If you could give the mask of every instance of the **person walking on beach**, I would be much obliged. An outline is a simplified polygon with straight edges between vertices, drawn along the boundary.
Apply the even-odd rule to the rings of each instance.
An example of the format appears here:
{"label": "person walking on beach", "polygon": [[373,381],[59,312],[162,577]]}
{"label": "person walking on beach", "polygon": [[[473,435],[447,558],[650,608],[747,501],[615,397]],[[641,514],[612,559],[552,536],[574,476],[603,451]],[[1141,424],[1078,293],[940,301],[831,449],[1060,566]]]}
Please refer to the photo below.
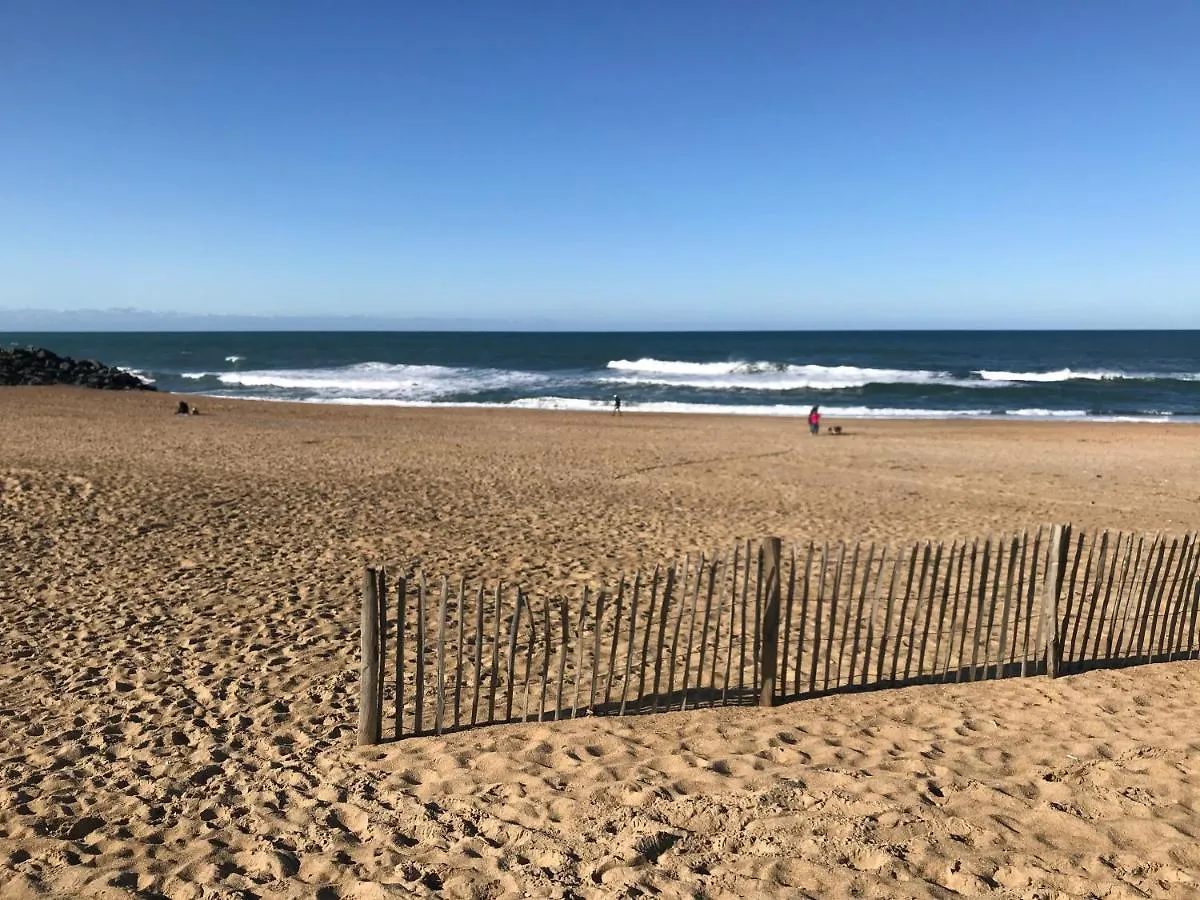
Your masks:
{"label": "person walking on beach", "polygon": [[820,426],[820,418],[821,418],[818,406],[813,406],[808,416],[808,422],[811,434],[816,436],[819,432]]}
{"label": "person walking on beach", "polygon": [[613,409],[612,414],[616,416],[621,415],[621,399],[618,394],[613,394]]}

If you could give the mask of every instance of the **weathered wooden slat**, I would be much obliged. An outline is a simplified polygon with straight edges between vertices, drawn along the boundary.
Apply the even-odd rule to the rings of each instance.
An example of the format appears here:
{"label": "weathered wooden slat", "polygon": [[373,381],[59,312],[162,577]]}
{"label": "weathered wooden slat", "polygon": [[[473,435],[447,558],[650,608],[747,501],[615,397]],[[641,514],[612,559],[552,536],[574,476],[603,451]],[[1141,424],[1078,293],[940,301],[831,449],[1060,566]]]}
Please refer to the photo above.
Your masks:
{"label": "weathered wooden slat", "polygon": [[914,544],[908,565],[907,572],[906,585],[899,612],[891,662],[889,678],[889,684],[896,685],[899,659],[904,631],[904,625],[911,596],[913,580],[915,575],[917,558],[920,550],[920,544]]}
{"label": "weathered wooden slat", "polygon": [[566,665],[570,641],[570,628],[568,600],[562,595],[559,599],[560,627],[559,664],[553,721],[557,721],[565,714],[564,703]]}
{"label": "weathered wooden slat", "polygon": [[1172,539],[1166,560],[1160,570],[1156,567],[1153,581],[1154,589],[1147,597],[1147,603],[1143,618],[1141,631],[1145,633],[1144,651],[1142,632],[1139,633],[1137,658],[1148,662],[1152,656],[1152,649],[1154,645],[1154,635],[1160,621],[1163,597],[1169,582],[1169,575],[1175,564],[1179,549],[1179,537]]}
{"label": "weathered wooden slat", "polygon": [[1021,666],[1021,677],[1036,674],[1038,668],[1037,664],[1038,652],[1035,648],[1041,635],[1035,635],[1034,645],[1029,644],[1033,621],[1035,617],[1035,598],[1043,532],[1043,527],[1039,526],[1034,538],[1033,548],[1030,558],[1029,577],[1027,583]]}
{"label": "weathered wooden slat", "polygon": [[1013,623],[1011,635],[1011,661],[1014,665],[1014,674],[1016,674],[1016,665],[1019,656],[1023,653],[1021,649],[1021,626],[1023,619],[1022,612],[1024,603],[1026,567],[1030,557],[1030,543],[1027,529],[1023,529],[1020,540],[1020,559],[1018,565],[1017,583],[1014,590],[1013,605]]}
{"label": "weathered wooden slat", "polygon": [[845,666],[845,656],[849,641],[850,625],[853,618],[855,593],[857,582],[861,549],[861,542],[856,542],[849,567],[846,576],[848,578],[845,593],[846,604],[844,614],[841,618],[842,626],[835,668],[833,674],[834,686],[839,687],[843,685],[842,673]]}
{"label": "weathered wooden slat", "polygon": [[542,722],[546,713],[546,697],[549,684],[549,677],[550,663],[553,650],[553,640],[552,621],[550,611],[550,599],[546,598],[543,603],[543,630],[545,635],[541,676],[540,697],[538,711],[538,721]]}
{"label": "weathered wooden slat", "polygon": [[1053,635],[1059,653],[1058,674],[1064,674],[1069,664],[1068,631],[1072,617],[1075,612],[1074,594],[1077,583],[1079,566],[1083,559],[1086,534],[1081,531],[1078,535],[1067,525],[1070,538],[1064,546],[1064,570],[1069,572],[1060,586],[1060,596],[1058,602],[1058,616],[1054,623]]}
{"label": "weathered wooden slat", "polygon": [[753,640],[751,647],[752,667],[752,693],[757,697],[761,687],[760,671],[762,641],[761,636],[763,594],[763,570],[764,562],[762,545],[757,548],[755,555],[756,577],[754,595]]}
{"label": "weathered wooden slat", "polygon": [[[838,568],[834,569],[833,584],[833,595],[829,602],[829,636],[826,641],[826,662],[821,680],[824,684],[824,691],[836,686],[835,674],[841,667],[841,655],[838,656],[838,666],[834,667],[834,649],[838,643],[838,606],[841,601],[841,587],[845,577],[846,559],[846,541],[838,541]],[[854,545],[854,562],[858,563],[858,545]],[[848,613],[841,619],[845,623],[851,617]]]}
{"label": "weathered wooden slat", "polygon": [[[716,581],[720,563],[719,555],[715,552],[708,568],[707,592],[702,623],[699,656],[696,680],[696,687],[698,691],[702,691],[706,666],[705,667],[711,613],[713,597],[716,591]],[[715,644],[713,649],[714,657],[718,649]]]}
{"label": "weathered wooden slat", "polygon": [[947,560],[946,571],[940,595],[938,617],[931,668],[931,675],[936,679],[942,676],[941,655],[941,649],[946,622],[946,612],[950,594],[955,561],[958,556],[958,544],[956,540],[952,544]]}
{"label": "weathered wooden slat", "polygon": [[378,584],[379,629],[378,636],[379,653],[378,664],[378,689],[376,695],[376,732],[378,741],[382,741],[384,697],[387,674],[388,615],[389,595],[386,569],[380,566],[377,570]]}
{"label": "weathered wooden slat", "polygon": [[660,567],[656,566],[651,583],[651,593],[647,610],[647,620],[643,636],[642,659],[639,677],[639,687],[636,700],[639,711],[643,709],[647,699],[646,688],[646,681],[649,665],[649,648],[652,637],[654,620],[658,604],[658,594],[660,582]]}
{"label": "weathered wooden slat", "polygon": [[1182,545],[1177,566],[1167,596],[1167,605],[1164,611],[1164,623],[1161,629],[1156,656],[1163,658],[1173,659],[1175,654],[1175,643],[1179,612],[1183,606],[1181,593],[1179,589],[1181,580],[1190,569],[1194,548],[1191,534],[1185,534],[1182,538]]}
{"label": "weathered wooden slat", "polygon": [[1182,562],[1171,585],[1171,604],[1165,642],[1159,649],[1158,656],[1165,655],[1167,660],[1174,660],[1180,651],[1180,639],[1183,635],[1182,622],[1182,614],[1187,605],[1187,584],[1193,564],[1196,547],[1195,536],[1189,533],[1183,535],[1183,541],[1187,548],[1186,553],[1181,553]]}
{"label": "weathered wooden slat", "polygon": [[[1099,551],[1093,568],[1091,555],[1089,555],[1089,566],[1092,576],[1090,597],[1081,597],[1081,602],[1087,605],[1080,607],[1080,613],[1076,621],[1081,633],[1078,646],[1073,633],[1071,654],[1074,668],[1080,671],[1087,662],[1087,649],[1092,637],[1092,630],[1099,605],[1107,568],[1109,541],[1109,530],[1104,530],[1092,545],[1093,551]],[[1103,628],[1103,619],[1099,627]]]}
{"label": "weathered wooden slat", "polygon": [[520,596],[519,603],[523,603],[528,609],[529,614],[526,618],[526,657],[522,722],[530,722],[530,691],[534,676],[534,653],[536,641],[536,627],[537,617],[536,612],[529,601],[518,588]]}
{"label": "weathered wooden slat", "polygon": [[585,624],[589,610],[590,592],[589,587],[585,586],[582,592],[579,614],[577,621],[575,638],[574,657],[573,688],[571,714],[572,720],[578,716],[578,706],[581,684],[584,679],[586,667],[584,637]]}
{"label": "weathered wooden slat", "polygon": [[605,609],[605,592],[602,587],[596,594],[596,608],[594,618],[594,633],[589,697],[587,708],[589,715],[595,715],[597,687],[601,658],[601,646],[603,617]]}
{"label": "weathered wooden slat", "polygon": [[456,730],[461,724],[461,707],[463,679],[463,662],[465,654],[464,645],[465,593],[465,579],[460,576],[457,606],[457,639],[455,652],[454,701],[453,726]]}
{"label": "weathered wooden slat", "polygon": [[615,610],[613,620],[613,631],[604,698],[604,707],[606,711],[611,711],[613,681],[618,663],[618,653],[620,641],[622,616],[624,611],[625,577],[623,572],[619,577],[617,592],[615,600]]}
{"label": "weathered wooden slat", "polygon": [[923,545],[921,553],[921,565],[917,582],[917,589],[909,631],[903,679],[907,683],[912,677],[911,669],[917,642],[917,631],[921,616],[922,601],[925,595],[925,584],[931,559],[931,545],[927,540]]}
{"label": "weathered wooden slat", "polygon": [[448,599],[449,588],[447,577],[443,576],[441,583],[441,588],[438,611],[437,653],[436,668],[436,697],[434,731],[437,735],[443,734],[446,703],[445,683],[446,679],[446,639]]}
{"label": "weathered wooden slat", "polygon": [[495,593],[494,608],[493,637],[488,706],[488,723],[495,723],[496,692],[499,680],[500,634],[502,614],[502,582],[497,582]]}
{"label": "weathered wooden slat", "polygon": [[745,692],[745,675],[748,635],[747,620],[749,603],[748,598],[749,585],[751,578],[751,544],[748,540],[745,545],[744,566],[744,575],[740,611],[740,632],[739,636],[740,648],[738,679],[738,704],[744,702]]}
{"label": "weathered wooden slat", "polygon": [[[726,645],[725,663],[720,698],[722,705],[726,702],[731,669],[734,614],[733,610],[737,581],[737,570],[739,558],[739,548],[735,544],[731,565],[726,568],[731,578],[729,639]],[[725,591],[723,583],[719,593],[717,616],[715,628],[715,639],[712,665],[711,684],[715,699],[716,685],[716,677],[720,659],[721,635],[723,615],[725,604]]]}
{"label": "weathered wooden slat", "polygon": [[[1013,583],[1020,549],[1020,543],[1018,537],[1014,536],[1009,540],[1007,547],[1007,564],[1004,570],[1004,585],[996,669],[994,678],[1005,678],[1005,670],[1009,662],[1008,651],[1009,620],[1012,604]],[[997,566],[998,573],[1001,568]]]}
{"label": "weathered wooden slat", "polygon": [[885,682],[884,675],[888,646],[888,642],[896,587],[902,559],[902,550],[897,548],[893,561],[891,577],[885,599],[884,615],[880,630],[879,651],[876,666],[876,683],[881,685]]}
{"label": "weathered wooden slat", "polygon": [[[1119,611],[1124,582],[1130,563],[1135,536],[1130,533],[1124,542],[1125,550],[1121,554],[1121,533],[1118,533],[1118,544],[1113,556],[1112,571],[1106,591],[1105,607],[1102,611],[1102,620],[1107,622],[1107,629],[1105,640],[1104,659],[1109,662],[1114,658],[1115,646],[1119,629],[1118,622]],[[1115,587],[1115,595],[1113,599],[1111,618],[1107,617],[1108,592]],[[1100,659],[1098,649],[1093,655]],[[1119,568],[1120,576],[1115,575]]]}
{"label": "weathered wooden slat", "polygon": [[958,614],[961,603],[963,572],[967,558],[967,546],[965,542],[959,547],[958,561],[952,598],[950,623],[947,633],[947,653],[943,681],[950,681],[952,674],[957,678],[957,669],[954,665],[955,659],[955,645],[958,628]]}
{"label": "weathered wooden slat", "polygon": [[357,742],[359,746],[379,744],[380,724],[378,714],[378,698],[380,693],[379,670],[379,614],[378,581],[376,569],[369,567],[364,570],[363,592],[360,623],[360,696]]}
{"label": "weathered wooden slat", "polygon": [[[803,689],[802,675],[805,656],[807,625],[810,609],[810,589],[812,564],[815,551],[814,543],[810,541],[807,547],[804,574],[802,585],[801,612],[796,644],[796,659],[794,671],[794,690],[796,695],[800,695]],[[809,655],[815,655],[809,650]]]}
{"label": "weathered wooden slat", "polygon": [[1127,534],[1119,532],[1117,545],[1110,565],[1111,577],[1111,585],[1106,586],[1106,595],[1111,593],[1111,608],[1103,609],[1102,624],[1105,628],[1102,632],[1102,646],[1098,646],[1095,657],[1108,663],[1115,659],[1122,621],[1122,598],[1131,564],[1134,549],[1139,539],[1138,535],[1131,532]]}
{"label": "weathered wooden slat", "polygon": [[1192,538],[1196,549],[1191,566],[1181,586],[1181,593],[1184,599],[1184,607],[1181,617],[1180,626],[1182,633],[1179,639],[1179,658],[1192,659],[1196,656],[1197,642],[1196,617],[1200,609],[1200,536],[1193,533]]}
{"label": "weathered wooden slat", "polygon": [[829,609],[828,633],[822,679],[824,692],[831,689],[831,675],[834,652],[837,635],[837,614],[843,577],[846,551],[846,541],[839,541],[838,554]]}
{"label": "weathered wooden slat", "polygon": [[969,679],[971,665],[967,663],[965,650],[967,638],[970,628],[971,613],[975,602],[975,579],[976,565],[978,558],[978,540],[973,540],[970,558],[967,568],[968,581],[967,588],[963,601],[962,631],[959,642],[958,655],[958,663],[955,680],[960,682]]}
{"label": "weathered wooden slat", "polygon": [[1150,574],[1161,546],[1161,535],[1154,535],[1151,545],[1143,560],[1140,569],[1136,562],[1131,577],[1130,593],[1127,598],[1123,632],[1123,647],[1122,654],[1127,657],[1134,653],[1139,625],[1141,620],[1141,611],[1150,580]]}
{"label": "weathered wooden slat", "polygon": [[[695,574],[690,571],[692,559],[690,554],[685,555],[681,584],[680,598],[672,630],[672,637],[667,662],[667,678],[666,695],[672,703],[675,695],[675,675],[680,662],[678,653],[682,624],[685,617],[688,601],[689,576],[698,575],[698,569]],[[698,584],[698,578],[692,577],[694,581]]]}
{"label": "weathered wooden slat", "polygon": [[405,651],[407,620],[407,578],[401,574],[397,579],[397,624],[395,661],[396,703],[394,722],[394,738],[399,740],[403,733],[403,723],[405,672]]}
{"label": "weathered wooden slat", "polygon": [[1082,654],[1084,660],[1088,659],[1087,640],[1092,641],[1091,659],[1098,659],[1100,654],[1100,645],[1108,630],[1108,617],[1111,591],[1116,569],[1119,561],[1122,533],[1118,531],[1115,541],[1110,540],[1110,533],[1106,530],[1102,537],[1101,563],[1093,597],[1092,609],[1095,613],[1095,628],[1094,633],[1089,622]]}
{"label": "weathered wooden slat", "polygon": [[424,572],[419,572],[418,577],[415,615],[416,625],[414,640],[415,654],[415,685],[414,736],[424,733],[425,656],[426,642],[425,636],[426,614],[426,598],[427,586]]}
{"label": "weathered wooden slat", "polygon": [[1164,556],[1167,552],[1167,544],[1165,535],[1158,545],[1158,551],[1150,578],[1146,583],[1146,588],[1142,593],[1141,602],[1135,615],[1137,622],[1137,634],[1134,657],[1139,660],[1143,658],[1143,650],[1147,631],[1152,628],[1152,621],[1161,599],[1161,591],[1164,574],[1170,567],[1171,560],[1177,549],[1177,538],[1172,544],[1164,566]]}
{"label": "weathered wooden slat", "polygon": [[635,573],[631,593],[628,641],[622,686],[620,704],[618,715],[625,716],[631,677],[631,667],[637,632],[636,628],[639,596],[641,584],[641,573],[639,568]]}
{"label": "weathered wooden slat", "polygon": [[687,643],[684,658],[684,667],[681,691],[681,709],[687,709],[687,697],[691,662],[694,646],[694,634],[698,611],[699,593],[706,566],[706,557],[701,553],[694,576],[694,586],[689,617],[689,621]]}
{"label": "weathered wooden slat", "polygon": [[763,609],[761,671],[759,705],[765,707],[773,707],[778,673],[778,645],[781,595],[780,586],[780,574],[781,542],[779,538],[771,537],[763,541],[761,552],[760,582],[763,586],[764,604]]}
{"label": "weathered wooden slat", "polygon": [[[994,632],[996,613],[1000,606],[999,594],[1000,590],[1000,581],[1004,563],[1003,553],[1005,544],[1005,537],[1003,534],[995,541],[994,558],[991,565],[992,571],[992,580],[987,607],[986,625],[983,637],[983,651],[982,668],[979,674],[980,679],[985,680],[990,677],[992,654],[992,636]],[[993,677],[999,677],[999,664],[996,668],[997,674]]]}
{"label": "weathered wooden slat", "polygon": [[817,590],[813,606],[813,635],[809,675],[809,693],[815,693],[820,660],[821,634],[821,614],[829,555],[828,543],[824,543],[821,551]]}
{"label": "weathered wooden slat", "polygon": [[[864,651],[864,657],[861,675],[861,684],[865,686],[869,682],[874,646],[875,625],[878,609],[880,596],[885,578],[884,574],[887,561],[888,549],[885,544],[880,555],[879,569],[876,579],[876,583],[867,620],[867,626]],[[882,650],[879,658],[882,659]],[[893,561],[893,571],[895,566]]]}
{"label": "weathered wooden slat", "polygon": [[1055,679],[1060,674],[1062,649],[1059,636],[1061,631],[1059,609],[1060,597],[1068,560],[1071,532],[1070,525],[1054,525],[1051,529],[1042,607],[1042,625],[1040,629],[1044,643],[1041,649],[1045,656],[1047,676]]}
{"label": "weathered wooden slat", "polygon": [[1156,634],[1162,620],[1162,607],[1165,594],[1170,585],[1170,574],[1178,564],[1180,553],[1180,538],[1174,537],[1160,573],[1154,579],[1155,588],[1152,605],[1148,602],[1144,618],[1146,635],[1144,648],[1139,647],[1138,658],[1146,662],[1152,660]]}
{"label": "weathered wooden slat", "polygon": [[1178,551],[1160,592],[1162,597],[1161,612],[1156,605],[1155,626],[1149,637],[1147,648],[1147,656],[1149,660],[1163,657],[1169,633],[1173,624],[1174,603],[1176,588],[1183,568],[1189,554],[1188,536],[1184,535],[1175,539],[1178,544]]}
{"label": "weathered wooden slat", "polygon": [[473,663],[474,673],[474,684],[471,717],[471,724],[475,726],[478,722],[478,713],[480,702],[480,693],[483,680],[483,645],[485,601],[485,585],[480,584],[476,597],[475,620],[475,642]]}
{"label": "weathered wooden slat", "polygon": [[[1085,542],[1085,533],[1081,532],[1078,537],[1078,547],[1072,566],[1072,573],[1062,615],[1063,629],[1062,639],[1064,650],[1064,672],[1077,668],[1078,636],[1087,615],[1088,601],[1088,590],[1092,577],[1095,557],[1099,542],[1095,538],[1087,542],[1088,551],[1082,579],[1079,588],[1079,601],[1075,602],[1075,573],[1083,556],[1082,550]],[[1069,628],[1070,634],[1066,633]]]}
{"label": "weathered wooden slat", "polygon": [[789,549],[790,559],[787,594],[785,604],[783,631],[783,647],[779,666],[780,674],[780,696],[788,696],[788,664],[792,623],[793,609],[795,597],[796,569],[797,564],[795,548],[793,544]]}
{"label": "weathered wooden slat", "polygon": [[[855,678],[862,634],[863,618],[873,565],[876,544],[872,542],[868,548],[858,599],[854,616],[854,625],[853,638],[850,656],[850,663],[846,683],[852,687],[855,683]],[[866,656],[869,658],[869,646]],[[882,570],[876,581],[882,575]]]}
{"label": "weathered wooden slat", "polygon": [[513,721],[513,712],[516,671],[517,639],[522,610],[523,596],[521,591],[517,587],[515,605],[509,631],[506,660],[507,666],[505,693],[505,708],[504,721],[509,722]]}
{"label": "weathered wooden slat", "polygon": [[1198,549],[1196,563],[1184,586],[1185,595],[1188,597],[1189,607],[1187,618],[1186,640],[1182,642],[1185,650],[1185,659],[1195,659],[1200,653],[1200,635],[1197,631],[1197,618],[1200,613],[1200,551]]}
{"label": "weathered wooden slat", "polygon": [[654,672],[653,691],[651,705],[651,712],[656,712],[660,704],[661,678],[662,674],[663,656],[666,646],[665,642],[672,597],[674,591],[676,575],[675,563],[672,563],[667,569],[659,618],[659,628],[656,645]]}
{"label": "weathered wooden slat", "polygon": [[1179,623],[1179,632],[1175,645],[1176,649],[1168,659],[1191,659],[1193,650],[1194,628],[1191,618],[1194,608],[1193,591],[1195,586],[1200,586],[1197,579],[1200,574],[1200,536],[1192,532],[1191,535],[1194,552],[1180,585],[1181,609]]}
{"label": "weathered wooden slat", "polygon": [[928,587],[927,598],[925,604],[925,614],[920,633],[920,646],[915,677],[919,679],[924,676],[924,672],[927,646],[932,620],[932,614],[937,594],[937,585],[943,551],[943,545],[940,541],[935,547]]}
{"label": "weathered wooden slat", "polygon": [[984,633],[985,610],[988,598],[988,579],[992,540],[989,536],[983,544],[980,573],[976,598],[974,630],[972,637],[972,650],[970,667],[968,671],[968,681],[975,681],[980,679],[982,674],[979,667],[979,653],[981,639],[986,640]]}
{"label": "weathered wooden slat", "polygon": [[1120,658],[1122,654],[1128,626],[1130,599],[1136,590],[1137,573],[1141,564],[1144,545],[1144,535],[1138,535],[1135,540],[1131,539],[1132,562],[1127,558],[1123,567],[1120,581],[1118,587],[1117,607],[1114,612],[1114,616],[1119,622],[1114,640],[1113,658]]}

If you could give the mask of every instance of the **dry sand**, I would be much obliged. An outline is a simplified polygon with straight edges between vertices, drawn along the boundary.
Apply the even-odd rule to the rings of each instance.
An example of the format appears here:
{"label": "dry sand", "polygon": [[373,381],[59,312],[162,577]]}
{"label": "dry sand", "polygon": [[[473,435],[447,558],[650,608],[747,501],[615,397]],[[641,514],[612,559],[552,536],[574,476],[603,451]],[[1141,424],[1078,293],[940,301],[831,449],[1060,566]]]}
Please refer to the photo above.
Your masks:
{"label": "dry sand", "polygon": [[358,587],[364,562],[423,563],[432,573],[505,575],[538,592],[558,590],[676,552],[726,546],[744,537],[954,539],[1067,520],[1079,526],[1180,531],[1198,526],[1197,426],[1030,423],[845,423],[846,436],[811,438],[799,420],[358,408],[200,400],[201,417],[173,417],[177,397],[6,387],[0,402],[0,896],[223,897],[527,896],[1200,897],[1199,662],[1182,662],[1048,679],[921,687],[796,703],[769,711],[737,709],[501,727],[356,749]]}

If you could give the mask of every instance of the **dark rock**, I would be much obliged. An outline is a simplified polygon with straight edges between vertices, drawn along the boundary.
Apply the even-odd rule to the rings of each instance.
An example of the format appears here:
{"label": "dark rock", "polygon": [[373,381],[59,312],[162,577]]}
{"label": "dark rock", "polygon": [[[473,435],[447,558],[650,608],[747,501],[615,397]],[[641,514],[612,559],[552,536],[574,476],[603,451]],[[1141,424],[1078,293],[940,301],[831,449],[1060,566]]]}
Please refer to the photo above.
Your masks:
{"label": "dark rock", "polygon": [[45,348],[0,348],[0,385],[42,385],[65,384],[112,390],[158,390],[155,386],[127,372],[90,360],[79,361],[66,357],[60,357]]}

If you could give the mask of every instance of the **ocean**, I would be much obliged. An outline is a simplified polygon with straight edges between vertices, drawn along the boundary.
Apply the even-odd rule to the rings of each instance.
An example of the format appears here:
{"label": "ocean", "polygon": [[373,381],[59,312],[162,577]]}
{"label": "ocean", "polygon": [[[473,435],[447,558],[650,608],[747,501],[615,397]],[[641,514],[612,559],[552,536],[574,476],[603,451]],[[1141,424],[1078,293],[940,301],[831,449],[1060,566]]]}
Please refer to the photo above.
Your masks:
{"label": "ocean", "polygon": [[509,407],[607,411],[618,394],[624,411],[798,416],[816,404],[829,417],[1200,421],[1200,331],[996,332],[862,332],[513,333],[373,332],[0,333],[0,345],[41,345],[59,354],[120,366],[154,382],[160,390],[196,395],[323,403]]}

